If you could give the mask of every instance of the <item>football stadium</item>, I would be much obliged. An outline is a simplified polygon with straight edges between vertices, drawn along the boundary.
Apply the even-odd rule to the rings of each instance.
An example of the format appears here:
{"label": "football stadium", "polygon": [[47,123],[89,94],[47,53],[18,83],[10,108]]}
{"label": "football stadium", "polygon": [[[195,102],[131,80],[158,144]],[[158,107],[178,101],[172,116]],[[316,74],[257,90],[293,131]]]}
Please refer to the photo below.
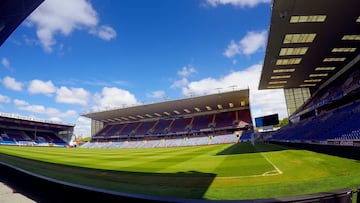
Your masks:
{"label": "football stadium", "polygon": [[[258,88],[262,90],[283,88],[290,122],[278,128],[279,120],[277,114],[253,118],[251,112],[250,90],[233,88],[229,91],[221,91],[217,93],[98,111],[88,111],[81,116],[91,119],[91,141],[81,144],[74,144],[73,136],[75,124],[45,120],[5,113],[0,113],[0,181],[36,202],[196,202],[360,202],[360,90],[360,0],[329,1],[325,0],[273,0],[265,56]],[[1,16],[0,45],[4,42],[22,21],[44,1],[34,0],[18,1],[6,0],[0,3]]]}

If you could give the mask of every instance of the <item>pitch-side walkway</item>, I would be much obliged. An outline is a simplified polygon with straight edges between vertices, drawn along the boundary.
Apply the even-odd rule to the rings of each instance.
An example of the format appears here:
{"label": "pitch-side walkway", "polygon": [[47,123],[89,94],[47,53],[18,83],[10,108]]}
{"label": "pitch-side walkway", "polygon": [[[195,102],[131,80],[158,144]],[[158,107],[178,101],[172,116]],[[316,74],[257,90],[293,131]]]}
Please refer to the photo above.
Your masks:
{"label": "pitch-side walkway", "polygon": [[0,203],[35,203],[35,201],[34,201],[19,193],[18,193],[8,186],[2,182],[0,182]]}

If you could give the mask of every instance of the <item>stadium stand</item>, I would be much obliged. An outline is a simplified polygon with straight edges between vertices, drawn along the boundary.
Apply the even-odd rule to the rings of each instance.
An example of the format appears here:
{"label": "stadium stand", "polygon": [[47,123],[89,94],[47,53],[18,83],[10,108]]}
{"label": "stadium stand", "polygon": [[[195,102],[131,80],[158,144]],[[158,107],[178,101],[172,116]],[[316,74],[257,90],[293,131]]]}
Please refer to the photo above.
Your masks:
{"label": "stadium stand", "polygon": [[254,134],[254,132],[253,131],[250,131],[242,133],[240,138],[240,142],[246,142],[251,141],[252,137]]}
{"label": "stadium stand", "polygon": [[138,128],[141,123],[139,122],[135,122],[131,123],[127,123],[124,127],[121,132],[117,133],[121,135],[126,135],[130,136],[135,134],[136,129]]}
{"label": "stadium stand", "polygon": [[[359,131],[360,115],[360,99],[343,105],[341,101],[339,105],[335,105],[336,102],[331,102],[327,105],[320,106],[319,110],[315,108],[312,113],[302,117],[303,118],[296,118],[300,121],[293,122],[279,131],[274,133],[270,139],[271,140],[278,140],[304,142],[327,143],[333,143],[334,140],[348,140],[354,141],[355,145],[360,141]],[[320,114],[316,113],[320,111]]]}
{"label": "stadium stand", "polygon": [[69,144],[73,136],[73,131],[74,125],[60,122],[47,121],[30,117],[26,117],[22,116],[4,113],[0,113],[0,144],[7,145],[15,145],[38,146],[50,146],[65,147],[69,146]]}
{"label": "stadium stand", "polygon": [[93,148],[97,147],[104,148],[115,147],[115,144],[110,145],[106,144],[99,144],[100,142],[111,143],[116,143],[116,147],[131,148],[138,148],[143,147],[148,148],[163,147],[189,146],[228,143],[234,143],[238,142],[240,136],[243,131],[247,131],[250,124],[241,120],[248,120],[247,115],[251,115],[245,113],[245,117],[240,117],[241,122],[239,123],[236,115],[237,111],[234,111],[230,114],[233,114],[232,119],[228,119],[226,123],[222,120],[220,127],[214,127],[215,117],[220,117],[223,115],[228,115],[229,113],[219,113],[195,116],[184,118],[174,118],[171,120],[160,119],[155,121],[137,121],[132,123],[120,124],[113,124],[107,125],[96,134],[91,141],[95,144],[88,143],[81,147],[88,148]]}
{"label": "stadium stand", "polygon": [[[111,147],[122,148],[143,148],[166,147],[187,146],[217,144],[226,143],[237,143],[242,132],[248,131],[252,125],[252,121],[249,106],[249,90],[234,90],[234,91],[164,102],[113,110],[114,111],[94,112],[83,115],[92,119],[93,127],[102,126],[102,128],[94,129],[91,141],[80,147],[89,148],[107,148]],[[165,112],[162,114],[157,112]]]}
{"label": "stadium stand", "polygon": [[227,127],[229,123],[231,123],[236,120],[236,111],[228,111],[230,112],[226,112],[220,113],[215,115],[215,127],[219,129]]}
{"label": "stadium stand", "polygon": [[105,127],[103,132],[99,133],[99,135],[101,135],[105,137],[109,137],[117,135],[115,134],[122,131],[120,130],[125,126],[123,125],[109,125]]}
{"label": "stadium stand", "polygon": [[242,124],[243,123],[247,124],[245,123],[251,123],[251,118],[250,111],[242,110],[238,110],[237,113],[237,120],[241,121],[243,122],[239,122]]}
{"label": "stadium stand", "polygon": [[211,143],[214,144],[233,143],[237,143],[238,139],[237,140],[238,136],[235,134],[225,134],[223,135],[216,135],[211,137]]}
{"label": "stadium stand", "polygon": [[171,132],[174,134],[179,134],[186,133],[189,129],[190,131],[190,124],[192,120],[192,118],[190,117],[188,118],[182,118],[174,119],[172,125],[169,130]]}
{"label": "stadium stand", "polygon": [[213,122],[214,114],[208,114],[210,115],[206,115],[194,116],[191,125],[191,130],[194,131],[201,131],[203,129],[208,129],[210,127]]}
{"label": "stadium stand", "polygon": [[149,133],[156,123],[156,121],[150,121],[146,122],[142,122],[140,126],[137,129],[135,133],[137,135],[147,135]]}
{"label": "stadium stand", "polygon": [[[169,147],[176,147],[193,146],[197,146],[215,144],[236,143],[240,141],[239,134],[233,134],[229,134],[209,135],[211,136],[205,135],[190,136],[188,135],[173,136],[159,138],[159,137],[149,140],[145,139],[133,140],[130,139],[118,141],[114,140],[114,141],[105,140],[95,141],[85,143],[80,147],[85,148],[146,148]],[[250,138],[245,138],[241,140],[243,142],[250,141]],[[243,134],[249,134],[248,132]]]}
{"label": "stadium stand", "polygon": [[166,119],[159,119],[152,130],[152,134],[155,135],[160,135],[167,132],[168,129],[169,131],[170,126],[173,121],[174,120]]}

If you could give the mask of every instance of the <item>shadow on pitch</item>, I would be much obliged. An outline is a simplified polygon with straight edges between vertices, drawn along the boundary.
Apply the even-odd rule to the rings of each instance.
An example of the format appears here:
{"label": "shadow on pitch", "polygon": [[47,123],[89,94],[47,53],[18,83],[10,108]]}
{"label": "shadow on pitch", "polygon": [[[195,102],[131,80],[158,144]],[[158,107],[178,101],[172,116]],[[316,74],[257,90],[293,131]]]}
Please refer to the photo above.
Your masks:
{"label": "shadow on pitch", "polygon": [[232,145],[220,152],[215,155],[226,155],[243,154],[256,153],[263,152],[280,151],[284,150],[288,150],[289,148],[287,147],[271,144],[260,142],[255,143],[254,145],[249,142],[242,142],[244,143],[240,143],[234,144]]}
{"label": "shadow on pitch", "polygon": [[[108,198],[123,199],[130,200],[125,202],[147,202],[143,198],[151,200],[158,200],[168,202],[168,198],[179,198],[202,199],[217,175],[213,173],[205,173],[193,170],[180,172],[167,173],[134,172],[93,169],[71,166],[67,166],[30,160],[21,158],[4,155],[0,155],[1,157],[36,168],[41,168],[42,171],[48,174],[45,179],[37,177],[37,175],[31,173],[24,173],[15,169],[0,164],[0,182],[3,182],[10,186],[15,191],[24,195],[37,202],[69,202],[69,197],[73,200],[78,196],[90,198],[91,202],[96,199],[101,197],[104,199]],[[70,184],[60,183],[52,180],[57,179],[57,177]],[[94,202],[114,202],[112,201],[99,201]],[[98,190],[103,192],[93,193]],[[110,191],[109,193],[104,191]]]}

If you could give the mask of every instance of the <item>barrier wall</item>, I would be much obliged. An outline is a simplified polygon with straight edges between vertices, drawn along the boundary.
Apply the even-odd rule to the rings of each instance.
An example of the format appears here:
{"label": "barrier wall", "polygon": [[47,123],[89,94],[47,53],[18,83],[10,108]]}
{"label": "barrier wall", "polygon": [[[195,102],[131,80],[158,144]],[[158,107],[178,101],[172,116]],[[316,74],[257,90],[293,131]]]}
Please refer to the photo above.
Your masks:
{"label": "barrier wall", "polygon": [[347,158],[353,159],[360,160],[360,147],[348,146],[333,145],[319,144],[302,143],[290,142],[270,141],[270,143],[281,145],[293,148],[299,149],[303,149],[331,155]]}

